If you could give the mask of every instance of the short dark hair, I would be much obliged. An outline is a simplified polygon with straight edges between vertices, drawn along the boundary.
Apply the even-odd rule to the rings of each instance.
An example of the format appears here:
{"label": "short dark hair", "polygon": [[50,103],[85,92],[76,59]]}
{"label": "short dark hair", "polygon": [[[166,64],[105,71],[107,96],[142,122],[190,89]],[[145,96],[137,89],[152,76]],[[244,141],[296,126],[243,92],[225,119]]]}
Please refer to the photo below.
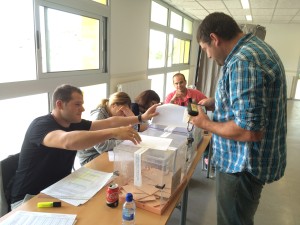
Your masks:
{"label": "short dark hair", "polygon": [[135,103],[136,103],[146,111],[151,105],[152,101],[156,101],[158,103],[160,102],[160,98],[158,94],[155,91],[151,90],[146,90],[142,92],[135,98]]}
{"label": "short dark hair", "polygon": [[214,12],[205,17],[203,21],[201,23],[198,28],[197,35],[197,40],[199,44],[200,40],[202,42],[210,44],[211,42],[210,33],[214,33],[221,38],[225,40],[230,40],[234,38],[237,34],[242,32],[242,31],[234,19],[228,15],[224,13],[220,12]]}
{"label": "short dark hair", "polygon": [[64,84],[62,85],[57,87],[54,92],[52,98],[53,109],[54,108],[55,108],[57,99],[58,100],[62,100],[61,101],[66,103],[70,101],[72,98],[72,93],[76,92],[83,96],[82,90],[74,86],[66,84]]}
{"label": "short dark hair", "polygon": [[173,75],[173,80],[174,78],[174,77],[179,76],[180,76],[186,81],[184,74],[181,73],[177,73]]}

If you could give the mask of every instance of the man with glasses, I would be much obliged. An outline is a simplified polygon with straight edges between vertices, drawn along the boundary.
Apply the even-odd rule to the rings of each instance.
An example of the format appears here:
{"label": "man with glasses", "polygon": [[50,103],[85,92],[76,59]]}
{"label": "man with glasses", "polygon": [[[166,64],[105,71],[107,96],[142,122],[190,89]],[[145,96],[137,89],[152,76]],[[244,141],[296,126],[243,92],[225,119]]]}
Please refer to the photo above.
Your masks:
{"label": "man with glasses", "polygon": [[181,73],[176,73],[173,77],[173,84],[176,90],[172,92],[166,97],[165,102],[166,103],[170,103],[179,105],[183,106],[187,106],[190,98],[193,100],[191,101],[197,103],[201,100],[207,98],[203,93],[196,89],[191,89],[186,87],[187,82],[186,81],[185,76]]}

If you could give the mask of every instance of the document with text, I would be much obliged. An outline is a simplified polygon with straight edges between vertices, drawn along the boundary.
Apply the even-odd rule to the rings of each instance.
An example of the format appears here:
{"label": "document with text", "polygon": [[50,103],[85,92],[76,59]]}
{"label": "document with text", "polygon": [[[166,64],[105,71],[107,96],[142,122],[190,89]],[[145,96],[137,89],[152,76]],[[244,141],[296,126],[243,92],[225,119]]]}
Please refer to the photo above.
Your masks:
{"label": "document with text", "polygon": [[70,214],[50,213],[32,212],[24,211],[18,211],[12,215],[5,220],[0,223],[0,225],[43,225],[47,224],[56,225],[71,225],[75,224],[76,219],[76,215],[74,214]]}
{"label": "document with text", "polygon": [[108,173],[91,169],[85,167],[81,167],[81,168],[75,171],[66,177],[52,185],[42,191],[45,194],[59,199],[75,206],[77,206],[86,202],[98,192],[102,188],[109,182],[113,179],[113,173]]}

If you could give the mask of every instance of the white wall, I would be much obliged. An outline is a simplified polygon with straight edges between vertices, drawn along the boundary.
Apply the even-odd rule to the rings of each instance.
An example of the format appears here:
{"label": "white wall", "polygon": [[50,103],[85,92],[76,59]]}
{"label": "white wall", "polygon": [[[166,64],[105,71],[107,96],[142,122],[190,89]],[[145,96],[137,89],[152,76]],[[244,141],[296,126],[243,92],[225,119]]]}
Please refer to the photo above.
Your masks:
{"label": "white wall", "polygon": [[265,41],[271,45],[277,52],[281,59],[285,68],[286,73],[287,87],[287,97],[292,100],[295,96],[297,85],[297,78],[294,77],[297,76],[297,70],[300,57],[300,24],[296,25],[297,24],[282,24],[278,25],[272,24],[268,24],[266,25],[262,25],[266,27],[266,36]]}
{"label": "white wall", "polygon": [[[135,80],[147,79],[146,75],[148,63],[149,30],[151,7],[151,0],[113,0],[111,3],[111,24],[110,49],[111,53],[110,58],[110,73],[111,77],[110,82],[110,92],[112,93],[116,91],[117,84]],[[198,44],[194,39],[192,42],[190,70],[189,85],[194,83],[198,49]],[[199,22],[194,22],[194,29],[197,30]]]}
{"label": "white wall", "polygon": [[116,91],[116,84],[134,80],[146,79],[149,38],[149,25],[151,6],[151,0],[113,0],[111,3],[111,25],[110,48],[111,52],[110,61],[110,73],[111,77],[110,88],[111,93]]}
{"label": "white wall", "polygon": [[300,24],[294,25],[296,24],[279,24],[281,25],[269,24],[265,25],[261,24],[266,27],[266,36],[265,41],[269,44],[276,50],[280,57],[284,65],[287,75],[295,75],[298,67],[298,62],[300,55]]}
{"label": "white wall", "polygon": [[196,69],[198,57],[199,48],[199,44],[197,41],[196,37],[198,28],[200,24],[200,21],[194,21],[193,26],[193,39],[191,45],[190,62],[190,68],[189,85],[190,85],[195,83]]}
{"label": "white wall", "polygon": [[[135,80],[146,79],[148,53],[149,35],[149,26],[151,7],[151,0],[113,0],[111,3],[111,17],[110,48],[110,93],[115,92],[117,84]],[[261,24],[267,28],[265,41],[271,45],[277,52],[281,58],[285,68],[287,75],[295,75],[297,70],[300,53],[300,24],[296,25],[280,24],[281,25]],[[192,45],[189,83],[192,84],[195,78],[196,65],[198,50],[198,44],[195,39],[196,33],[200,21],[195,21],[193,26],[194,34]]]}

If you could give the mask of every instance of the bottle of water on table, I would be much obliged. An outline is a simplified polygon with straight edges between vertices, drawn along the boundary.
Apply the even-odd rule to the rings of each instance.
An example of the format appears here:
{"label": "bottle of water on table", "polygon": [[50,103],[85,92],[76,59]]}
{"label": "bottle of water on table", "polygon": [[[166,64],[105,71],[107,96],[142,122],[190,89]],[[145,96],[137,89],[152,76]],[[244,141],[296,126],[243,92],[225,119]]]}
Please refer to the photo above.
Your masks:
{"label": "bottle of water on table", "polygon": [[122,216],[122,225],[135,225],[135,215],[136,207],[135,203],[133,199],[133,195],[131,193],[127,193],[126,195],[126,199],[123,205]]}

